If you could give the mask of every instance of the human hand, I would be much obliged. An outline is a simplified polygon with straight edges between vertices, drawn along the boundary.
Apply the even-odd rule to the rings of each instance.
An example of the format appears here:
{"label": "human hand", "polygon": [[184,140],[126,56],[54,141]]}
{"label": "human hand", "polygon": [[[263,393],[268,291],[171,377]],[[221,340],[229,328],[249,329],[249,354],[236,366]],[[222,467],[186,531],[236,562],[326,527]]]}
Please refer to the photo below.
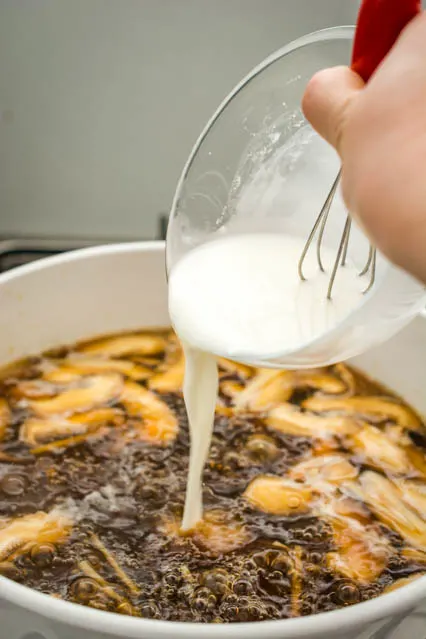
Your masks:
{"label": "human hand", "polygon": [[375,246],[392,261],[426,283],[426,12],[410,22],[391,51],[366,85],[360,77],[347,67],[338,67],[319,72],[309,83],[303,99],[303,108],[305,115],[312,125],[339,153],[343,164],[342,184],[343,196],[348,208],[364,229]]}

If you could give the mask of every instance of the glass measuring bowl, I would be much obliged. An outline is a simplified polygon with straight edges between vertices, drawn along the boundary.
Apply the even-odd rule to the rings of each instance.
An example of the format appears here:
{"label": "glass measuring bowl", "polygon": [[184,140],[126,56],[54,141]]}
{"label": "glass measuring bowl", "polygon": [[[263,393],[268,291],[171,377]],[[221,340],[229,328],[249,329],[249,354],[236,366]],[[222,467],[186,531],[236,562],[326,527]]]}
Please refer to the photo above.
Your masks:
{"label": "glass measuring bowl", "polygon": [[[354,28],[338,27],[313,33],[297,40],[273,54],[252,71],[227,97],[210,120],[194,146],[180,179],[172,206],[167,235],[166,252],[167,269],[169,273],[183,256],[199,245],[233,234],[261,232],[286,233],[306,239],[339,169],[339,159],[333,150],[313,132],[303,117],[300,106],[307,82],[321,68],[350,63]],[[365,295],[360,295],[358,305],[330,330],[293,349],[265,355],[257,353],[234,358],[253,365],[292,368],[323,366],[352,357],[389,338],[410,321],[426,304],[426,289],[409,275],[392,265],[382,256],[378,254],[374,287]],[[346,216],[342,199],[338,193],[331,211],[324,239],[324,246],[337,251]],[[349,259],[361,272],[368,256],[368,242],[360,230],[353,227],[348,252]],[[335,295],[339,295],[337,274]],[[327,272],[331,270],[332,264],[326,264]]]}

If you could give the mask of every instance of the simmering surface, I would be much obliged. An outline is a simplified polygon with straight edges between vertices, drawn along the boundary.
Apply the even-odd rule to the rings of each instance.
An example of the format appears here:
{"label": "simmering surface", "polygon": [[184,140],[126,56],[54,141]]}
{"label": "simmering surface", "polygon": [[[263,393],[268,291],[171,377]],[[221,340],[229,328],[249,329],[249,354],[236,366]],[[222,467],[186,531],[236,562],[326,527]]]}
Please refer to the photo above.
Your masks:
{"label": "simmering surface", "polygon": [[186,621],[227,622],[269,619],[311,614],[356,603],[397,587],[426,572],[426,429],[416,413],[386,390],[343,365],[314,371],[267,371],[220,360],[220,390],[211,450],[204,474],[205,520],[186,536],[179,535],[186,486],[189,446],[187,421],[182,401],[183,357],[174,334],[160,331],[153,333],[123,334],[37,356],[2,371],[0,390],[0,574],[56,597],[128,615]]}

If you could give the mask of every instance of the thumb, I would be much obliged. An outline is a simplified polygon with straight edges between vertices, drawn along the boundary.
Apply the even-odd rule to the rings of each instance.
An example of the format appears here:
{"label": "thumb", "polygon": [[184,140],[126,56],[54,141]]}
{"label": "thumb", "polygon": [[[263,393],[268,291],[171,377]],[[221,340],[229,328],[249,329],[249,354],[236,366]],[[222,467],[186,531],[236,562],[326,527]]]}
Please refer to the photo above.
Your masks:
{"label": "thumb", "polygon": [[316,131],[340,153],[342,136],[344,132],[348,109],[353,99],[365,85],[362,78],[348,67],[341,66],[328,69],[318,72],[310,81],[306,89],[302,102],[302,108],[305,116]]}

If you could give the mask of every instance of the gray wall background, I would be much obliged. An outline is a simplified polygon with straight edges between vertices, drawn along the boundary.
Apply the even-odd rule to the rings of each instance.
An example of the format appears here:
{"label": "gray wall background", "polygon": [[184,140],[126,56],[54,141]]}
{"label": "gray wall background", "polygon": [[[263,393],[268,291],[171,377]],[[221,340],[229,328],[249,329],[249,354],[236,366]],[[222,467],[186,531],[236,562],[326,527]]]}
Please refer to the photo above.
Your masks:
{"label": "gray wall background", "polygon": [[297,36],[322,27],[355,22],[358,0],[0,0],[0,234],[31,234],[149,238],[158,233],[158,214],[168,211],[179,174],[193,144],[205,122],[235,83],[265,56]]}

